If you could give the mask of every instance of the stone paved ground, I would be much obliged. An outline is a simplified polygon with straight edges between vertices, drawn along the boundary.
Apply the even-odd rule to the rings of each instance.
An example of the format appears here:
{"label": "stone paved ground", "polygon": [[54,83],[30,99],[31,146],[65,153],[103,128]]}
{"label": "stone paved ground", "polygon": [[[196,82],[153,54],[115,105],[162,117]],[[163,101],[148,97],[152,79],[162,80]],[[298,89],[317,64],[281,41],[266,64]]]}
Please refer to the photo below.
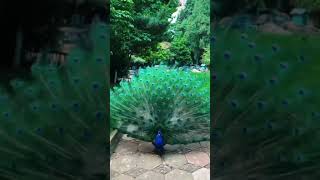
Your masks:
{"label": "stone paved ground", "polygon": [[152,144],[123,136],[111,158],[110,166],[111,168],[111,180],[134,180],[132,179],[141,180],[210,180],[210,142],[205,142],[195,143],[187,145],[165,145],[166,153],[161,157],[153,153],[153,148]]}

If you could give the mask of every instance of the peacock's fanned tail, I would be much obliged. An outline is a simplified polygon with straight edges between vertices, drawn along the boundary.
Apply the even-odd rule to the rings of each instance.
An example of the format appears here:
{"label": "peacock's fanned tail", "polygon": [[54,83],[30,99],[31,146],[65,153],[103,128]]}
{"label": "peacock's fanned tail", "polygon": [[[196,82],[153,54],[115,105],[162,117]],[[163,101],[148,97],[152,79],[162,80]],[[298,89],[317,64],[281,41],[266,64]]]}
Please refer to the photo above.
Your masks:
{"label": "peacock's fanned tail", "polygon": [[319,53],[314,47],[313,41],[309,39],[303,39],[298,36],[293,37],[262,34],[254,32],[241,32],[230,30],[215,29],[212,50],[214,64],[212,97],[215,103],[212,112],[213,125],[211,130],[213,150],[212,166],[214,174],[213,178],[221,180],[237,179],[241,180],[254,179],[264,180],[301,179],[316,179],[320,174],[317,170],[319,166],[320,150],[319,112],[320,102],[318,77],[320,64],[317,60]]}
{"label": "peacock's fanned tail", "polygon": [[131,82],[121,82],[119,86],[114,88],[111,92],[110,106],[111,108],[111,119],[113,126],[117,128],[121,131],[139,139],[151,142],[159,129],[161,131],[167,144],[187,143],[208,140],[210,135],[209,130],[210,117],[209,116],[209,107],[210,103],[209,98],[209,74],[204,78],[200,77],[193,73],[162,65],[158,67],[151,67],[139,70],[139,75],[133,78]]}
{"label": "peacock's fanned tail", "polygon": [[90,40],[90,46],[79,45],[68,55],[65,65],[48,64],[48,59],[44,59],[39,63],[32,65],[32,80],[28,81],[16,79],[11,82],[13,92],[0,91],[0,179],[50,180],[57,179],[86,179],[105,178],[107,158],[106,145],[106,102],[107,76],[106,68],[108,61],[106,54],[109,48],[106,44],[108,27],[103,23],[92,23],[86,38]]}

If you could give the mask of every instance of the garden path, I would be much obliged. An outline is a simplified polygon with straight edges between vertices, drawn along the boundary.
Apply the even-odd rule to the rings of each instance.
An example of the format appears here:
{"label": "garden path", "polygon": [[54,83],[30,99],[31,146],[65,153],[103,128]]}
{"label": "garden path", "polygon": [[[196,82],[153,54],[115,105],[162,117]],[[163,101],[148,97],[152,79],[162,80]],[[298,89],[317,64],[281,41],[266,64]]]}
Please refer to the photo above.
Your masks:
{"label": "garden path", "polygon": [[110,179],[113,180],[186,180],[210,180],[210,143],[207,141],[198,143],[194,143],[186,145],[165,145],[166,153],[161,157],[153,153],[153,145],[150,143],[131,138],[124,135],[121,139],[114,153],[112,154],[110,163],[111,171]]}

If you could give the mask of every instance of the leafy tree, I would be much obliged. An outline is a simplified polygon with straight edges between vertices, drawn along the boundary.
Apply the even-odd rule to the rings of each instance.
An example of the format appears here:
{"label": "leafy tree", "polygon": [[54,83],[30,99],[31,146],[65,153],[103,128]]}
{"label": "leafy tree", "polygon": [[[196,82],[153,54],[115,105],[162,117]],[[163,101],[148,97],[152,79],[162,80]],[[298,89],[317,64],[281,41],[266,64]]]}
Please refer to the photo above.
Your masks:
{"label": "leafy tree", "polygon": [[210,24],[210,0],[188,0],[186,7],[187,7],[181,19],[181,23],[177,25],[176,30],[178,31],[177,33],[178,37],[181,33],[187,40],[189,45],[192,51],[194,63],[199,64],[201,59],[201,57],[205,47],[209,44]]}
{"label": "leafy tree", "polygon": [[120,76],[125,74],[132,60],[131,56],[144,58],[152,51],[156,51],[158,43],[169,39],[167,32],[169,25],[168,19],[174,11],[177,4],[177,0],[162,1],[154,0],[111,0],[111,20],[112,28],[111,39],[112,45],[111,52],[112,50],[111,59],[111,75],[114,75],[114,71],[120,72]]}
{"label": "leafy tree", "polygon": [[320,0],[294,0],[294,2],[293,2],[295,6],[299,7],[303,7],[308,9],[311,10],[319,10],[320,8]]}
{"label": "leafy tree", "polygon": [[176,62],[180,64],[178,65],[183,65],[192,64],[192,59],[190,49],[188,45],[188,42],[186,38],[184,37],[178,37],[176,38],[175,38],[171,45],[170,49],[171,53],[171,59]]}
{"label": "leafy tree", "polygon": [[132,38],[135,38],[134,34],[135,32],[135,28],[133,24],[134,19],[133,14],[134,2],[131,0],[111,0],[111,22],[112,28],[110,41],[112,42],[111,51],[111,79],[113,79],[115,71],[119,71],[119,74],[124,73],[127,69],[125,68],[129,66],[130,50],[132,46]]}
{"label": "leafy tree", "polygon": [[172,55],[170,50],[166,48],[162,48],[159,44],[156,49],[151,51],[150,52],[148,56],[144,59],[148,59],[148,63],[149,62],[152,64],[159,64],[163,63],[164,64],[168,64],[172,63],[171,60]]}

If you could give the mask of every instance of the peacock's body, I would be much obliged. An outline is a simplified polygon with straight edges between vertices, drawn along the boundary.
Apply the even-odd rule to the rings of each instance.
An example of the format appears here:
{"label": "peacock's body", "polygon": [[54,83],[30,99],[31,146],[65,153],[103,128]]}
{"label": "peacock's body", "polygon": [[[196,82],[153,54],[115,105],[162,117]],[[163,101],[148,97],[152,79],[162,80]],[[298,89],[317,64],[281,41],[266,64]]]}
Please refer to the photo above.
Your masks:
{"label": "peacock's body", "polygon": [[320,39],[319,37],[307,37],[299,35],[291,36],[285,36],[265,34],[260,34],[256,32],[242,32],[234,30],[225,30],[216,28],[212,39],[213,69],[213,78],[212,97],[213,107],[211,115],[213,119],[212,126],[212,140],[213,156],[212,160],[213,168],[213,179],[222,180],[236,179],[241,180],[281,180],[285,179],[298,180],[311,180],[320,178],[320,130],[320,89],[318,77],[320,73],[319,52],[317,45]]}
{"label": "peacock's body", "polygon": [[109,48],[107,42],[108,28],[106,24],[99,22],[92,24],[89,28],[88,38],[91,44],[85,48],[81,44],[70,53],[64,66],[49,65],[43,61],[33,65],[32,70],[33,80],[28,81],[18,80],[13,80],[11,84],[13,88],[12,92],[1,91],[0,100],[0,179],[7,180],[43,180],[102,179],[106,179],[107,155],[106,111],[107,67],[108,60],[106,54]]}
{"label": "peacock's body", "polygon": [[154,141],[155,147],[157,148],[157,134],[159,130],[163,137],[164,143],[160,142],[158,148],[161,152],[163,144],[181,144],[195,142],[209,139],[210,133],[210,118],[209,114],[210,110],[209,79],[209,74],[203,75],[199,75],[190,71],[186,71],[161,65],[158,67],[151,67],[139,70],[139,75],[133,78],[131,82],[121,82],[119,87],[115,87],[111,92],[110,107],[110,112],[112,125],[120,131],[136,138],[150,142]]}

